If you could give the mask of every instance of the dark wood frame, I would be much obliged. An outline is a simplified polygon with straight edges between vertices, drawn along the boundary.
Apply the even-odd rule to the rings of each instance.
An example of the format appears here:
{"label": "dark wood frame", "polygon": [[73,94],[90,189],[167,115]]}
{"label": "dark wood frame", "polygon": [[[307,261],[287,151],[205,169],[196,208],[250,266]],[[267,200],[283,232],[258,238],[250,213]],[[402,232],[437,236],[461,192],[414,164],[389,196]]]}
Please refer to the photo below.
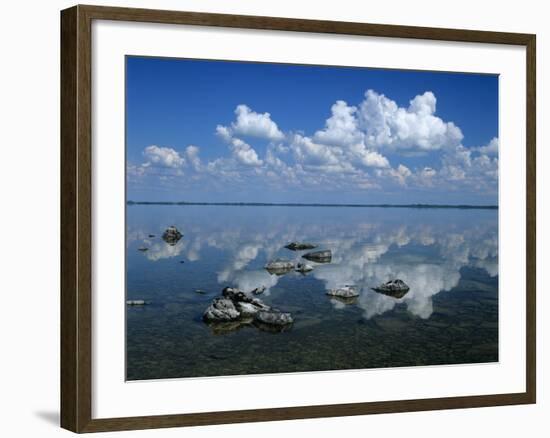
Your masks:
{"label": "dark wood frame", "polygon": [[[536,397],[536,205],[536,153],[535,149],[536,131],[535,119],[536,105],[536,36],[531,34],[510,33],[295,19],[281,18],[88,6],[80,5],[61,11],[61,426],[75,432],[90,432],[280,420],[478,407],[536,403]],[[519,393],[313,406],[118,418],[92,419],[92,368],[91,261],[92,233],[91,198],[92,184],[91,127],[91,20],[112,20],[260,29],[402,38],[517,45],[526,47],[527,159],[527,265],[526,301],[527,309],[526,332],[526,392]]]}

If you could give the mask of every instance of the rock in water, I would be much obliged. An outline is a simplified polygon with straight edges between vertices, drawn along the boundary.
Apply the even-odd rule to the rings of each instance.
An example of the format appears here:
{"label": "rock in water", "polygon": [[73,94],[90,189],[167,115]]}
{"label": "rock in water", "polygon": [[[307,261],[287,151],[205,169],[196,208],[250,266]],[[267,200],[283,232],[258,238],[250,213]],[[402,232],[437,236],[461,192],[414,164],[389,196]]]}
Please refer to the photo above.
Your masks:
{"label": "rock in water", "polygon": [[410,288],[406,283],[399,279],[394,279],[396,280],[391,280],[379,286],[371,289],[377,292],[396,298],[401,298],[408,293]]}
{"label": "rock in water", "polygon": [[294,266],[293,262],[286,260],[281,259],[277,259],[269,262],[265,267],[265,268],[270,274],[281,275],[285,274],[293,270]]}
{"label": "rock in water", "polygon": [[297,263],[295,270],[303,274],[310,272],[314,269],[313,266],[310,265],[306,263]]}
{"label": "rock in water", "polygon": [[303,255],[302,257],[308,260],[313,261],[319,263],[328,263],[332,260],[332,255],[331,250],[322,250],[320,251],[310,252]]}
{"label": "rock in water", "polygon": [[238,302],[237,304],[236,302],[236,307],[239,311],[241,315],[242,318],[254,316],[263,309],[259,307],[254,304],[245,302]]}
{"label": "rock in water", "polygon": [[294,322],[290,313],[283,313],[271,308],[259,299],[254,297],[251,293],[246,293],[238,289],[230,287],[227,287],[222,290],[223,297],[215,298],[211,305],[207,308],[203,315],[203,320],[211,326],[231,322],[239,322],[239,324],[231,324],[227,330],[220,328],[219,333],[224,332],[228,332],[253,323],[257,328],[273,332],[278,332],[282,331]]}
{"label": "rock in water", "polygon": [[251,293],[255,295],[259,295],[266,291],[266,287],[262,285],[252,290]]}
{"label": "rock in water", "polygon": [[222,295],[227,298],[233,301],[234,302],[251,302],[256,299],[255,298],[248,294],[236,288],[228,287],[227,287],[222,290]]}
{"label": "rock in water", "polygon": [[317,245],[309,243],[301,242],[291,242],[284,247],[286,248],[295,251],[303,250],[312,249],[317,247]]}
{"label": "rock in water", "polygon": [[207,323],[211,330],[214,335],[225,335],[240,330],[240,329],[248,326],[252,323],[252,319],[243,320],[239,319],[234,321],[226,322],[207,322]]}
{"label": "rock in water", "polygon": [[338,288],[331,289],[326,292],[327,295],[342,298],[351,298],[359,296],[359,294],[357,286],[346,285],[346,286]]}
{"label": "rock in water", "polygon": [[258,313],[257,313],[255,317],[255,321],[265,324],[279,326],[283,326],[288,325],[293,323],[293,319],[290,313],[286,313],[274,311],[263,311]]}
{"label": "rock in water", "polygon": [[240,312],[244,312],[248,316],[252,315],[260,311],[266,311],[270,310],[270,307],[263,303],[261,300],[235,288],[227,287],[223,289],[222,294],[224,297],[230,299],[235,305]]}
{"label": "rock in water", "polygon": [[358,300],[358,297],[352,297],[346,298],[338,296],[332,296],[331,299],[333,301],[341,303],[345,305],[349,305],[356,304]]}
{"label": "rock in water", "polygon": [[203,319],[207,322],[223,322],[234,321],[240,318],[240,313],[235,306],[232,300],[225,298],[215,298],[211,305],[207,308],[203,315]]}
{"label": "rock in water", "polygon": [[170,245],[175,245],[183,236],[183,234],[174,226],[169,226],[165,231],[162,236],[163,240]]}

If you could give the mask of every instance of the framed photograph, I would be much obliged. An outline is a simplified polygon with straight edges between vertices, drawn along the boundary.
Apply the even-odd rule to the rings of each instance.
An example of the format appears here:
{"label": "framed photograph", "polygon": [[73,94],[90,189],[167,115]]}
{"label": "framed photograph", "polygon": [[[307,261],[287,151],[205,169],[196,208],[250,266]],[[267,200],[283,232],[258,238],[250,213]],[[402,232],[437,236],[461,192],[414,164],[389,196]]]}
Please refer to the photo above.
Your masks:
{"label": "framed photograph", "polygon": [[536,403],[535,301],[535,35],[481,31],[88,6],[76,6],[61,12],[61,235],[61,426],[75,433]]}

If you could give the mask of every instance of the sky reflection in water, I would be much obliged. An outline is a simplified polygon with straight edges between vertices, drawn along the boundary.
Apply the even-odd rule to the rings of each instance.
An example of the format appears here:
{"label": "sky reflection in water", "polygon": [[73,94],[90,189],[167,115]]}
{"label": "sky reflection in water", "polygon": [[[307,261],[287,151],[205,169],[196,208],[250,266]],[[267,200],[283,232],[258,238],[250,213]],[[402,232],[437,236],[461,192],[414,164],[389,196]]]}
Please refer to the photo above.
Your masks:
{"label": "sky reflection in water", "polygon": [[[128,378],[134,379],[333,369],[356,367],[416,365],[497,360],[498,310],[498,210],[459,210],[372,208],[180,206],[134,206],[127,209],[127,299],[149,299],[153,304],[142,309],[129,309],[127,322]],[[208,303],[226,286],[236,286],[246,291],[262,286],[268,288],[261,298],[268,304],[294,313],[295,325],[288,333],[266,336],[247,329],[245,339],[238,332],[224,335],[226,348],[240,351],[243,343],[257,342],[254,353],[242,352],[212,361],[212,355],[219,347],[216,335],[199,320]],[[402,347],[395,344],[394,358],[374,358],[371,350],[362,363],[357,353],[352,360],[340,357],[347,349],[368,348],[361,336],[391,349],[388,343],[397,334],[401,343],[412,337],[420,349],[431,349],[430,320],[434,312],[434,298],[439,295],[454,304],[438,315],[442,327],[451,327],[449,338],[435,341],[444,351],[437,358],[427,351],[395,353]],[[298,262],[306,251],[291,251],[283,247],[293,240],[316,243],[319,249],[332,249],[332,263],[313,265],[315,270],[305,275],[293,272],[282,276],[270,275],[263,267],[270,259],[283,258]],[[317,363],[309,359],[301,361],[305,343],[315,339],[315,332],[308,328],[327,329],[322,341],[326,346],[325,356]],[[399,300],[370,289],[397,277],[411,286],[409,292]],[[324,295],[327,289],[356,284],[360,293],[357,299],[347,303]],[[168,245],[159,237],[168,225],[174,225],[185,235],[176,245]],[[471,318],[488,330],[487,336],[474,339],[466,319]],[[342,339],[346,332],[355,336],[356,345],[347,345]],[[462,292],[466,306],[456,300]],[[448,341],[453,343],[452,352],[445,350]],[[206,295],[195,294],[196,289],[206,290]],[[473,354],[479,346],[483,354]],[[272,355],[285,355],[274,361]],[[137,251],[141,247],[148,247],[146,252]],[[459,353],[456,345],[465,345]],[[278,337],[288,337],[283,344]]]}

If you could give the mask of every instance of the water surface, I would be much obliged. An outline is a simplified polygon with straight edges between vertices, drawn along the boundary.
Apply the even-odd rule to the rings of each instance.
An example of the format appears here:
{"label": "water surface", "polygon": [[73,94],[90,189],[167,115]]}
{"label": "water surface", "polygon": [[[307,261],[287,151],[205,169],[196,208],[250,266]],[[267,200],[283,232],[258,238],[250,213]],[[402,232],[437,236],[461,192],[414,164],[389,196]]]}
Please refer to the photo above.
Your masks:
{"label": "water surface", "polygon": [[[428,365],[498,362],[498,210],[315,207],[131,205],[127,207],[127,299],[145,299],[149,306],[127,306],[127,378],[131,380]],[[281,333],[264,332],[251,325],[221,329],[207,326],[201,318],[205,309],[225,286],[235,286],[247,291],[263,285],[268,289],[259,297],[267,304],[292,313],[295,322],[290,329]],[[304,251],[293,252],[283,247],[291,241],[308,241],[333,251],[332,263],[315,265],[315,270],[306,275],[293,272],[280,276],[269,274],[263,267],[270,259],[281,258],[299,261]],[[377,293],[370,288],[398,277],[410,285],[410,291],[399,299]],[[359,298],[349,304],[327,296],[326,289],[355,284],[360,290]],[[169,245],[161,239],[162,231],[173,224],[185,235],[176,245]]]}

